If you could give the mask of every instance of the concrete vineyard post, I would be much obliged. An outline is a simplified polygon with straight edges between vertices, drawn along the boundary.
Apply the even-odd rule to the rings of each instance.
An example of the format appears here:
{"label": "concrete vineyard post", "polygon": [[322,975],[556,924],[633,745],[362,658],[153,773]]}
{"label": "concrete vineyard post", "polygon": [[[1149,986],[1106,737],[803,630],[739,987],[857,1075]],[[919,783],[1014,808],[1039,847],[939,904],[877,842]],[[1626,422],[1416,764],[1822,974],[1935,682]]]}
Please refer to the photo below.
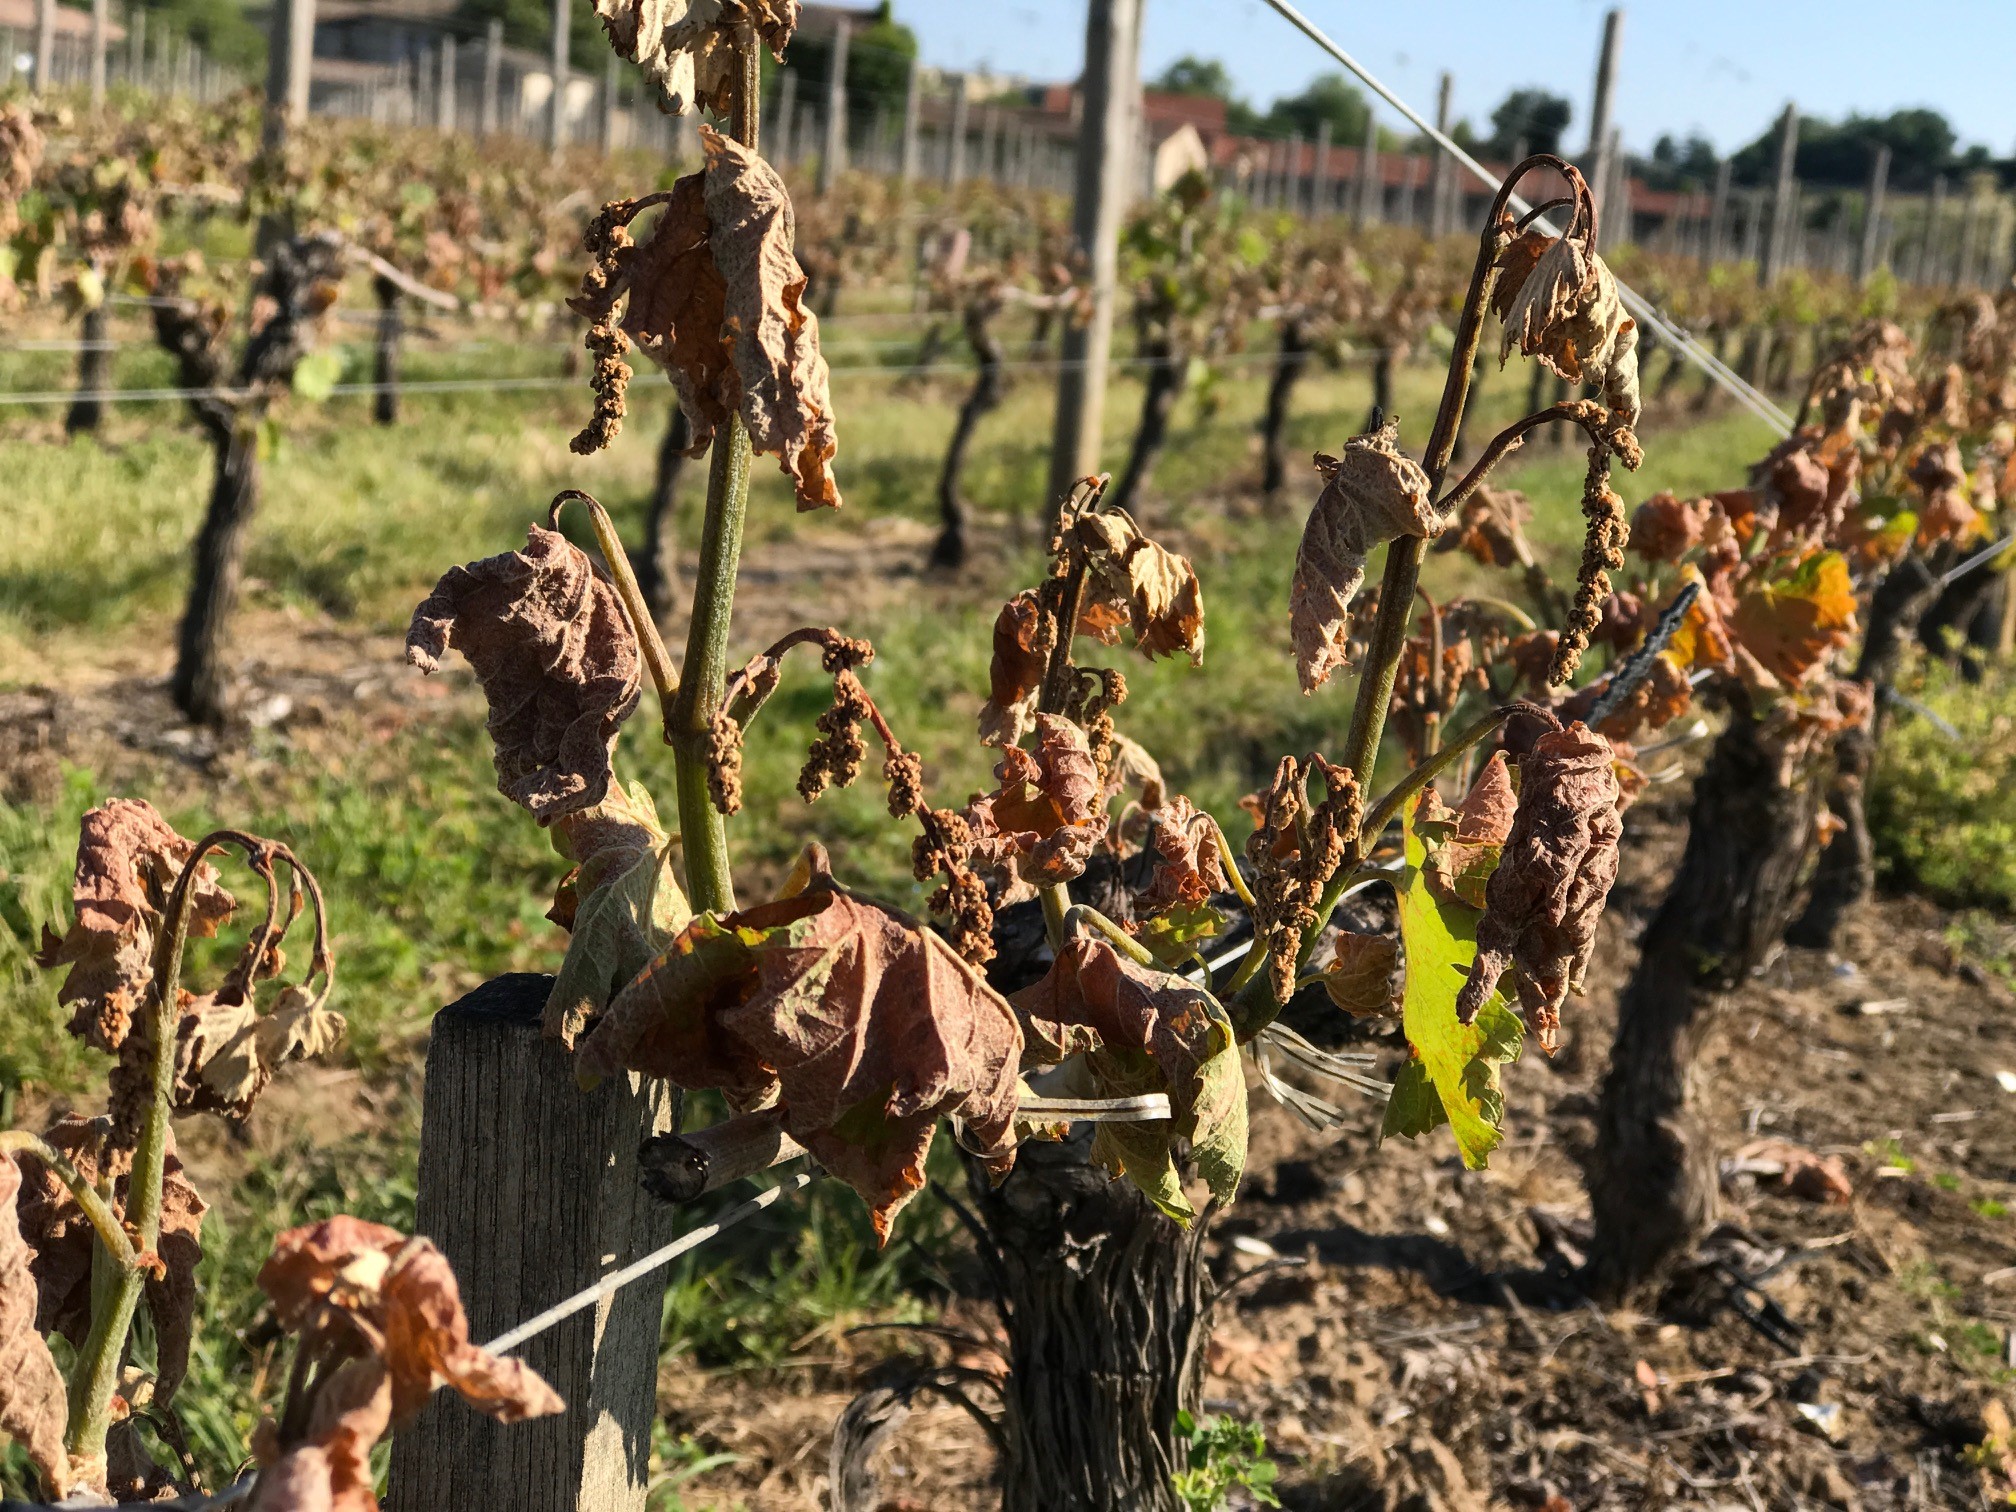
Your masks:
{"label": "concrete vineyard post", "polygon": [[1333,131],[1331,122],[1325,118],[1318,126],[1308,209],[1311,215],[1329,214],[1335,207],[1331,176],[1332,144]]}
{"label": "concrete vineyard post", "polygon": [[1358,228],[1377,223],[1383,216],[1383,189],[1380,172],[1377,116],[1368,112],[1367,125],[1358,163],[1357,192],[1353,213],[1354,227]]}
{"label": "concrete vineyard post", "polygon": [[899,176],[904,183],[912,182],[919,172],[920,152],[921,78],[919,61],[914,57],[908,62],[900,155]]}
{"label": "concrete vineyard post", "polygon": [[830,192],[844,168],[847,148],[847,98],[846,79],[851,33],[850,23],[843,18],[837,26],[832,40],[826,86],[825,129],[816,188],[821,196]]}
{"label": "concrete vineyard post", "polygon": [[1608,156],[1612,146],[1611,118],[1623,15],[1621,7],[1606,11],[1594,85],[1588,144],[1582,165],[1596,199],[1599,216],[1604,208],[1603,198],[1609,174]]}
{"label": "concrete vineyard post", "polygon": [[567,83],[570,72],[570,44],[568,0],[552,0],[549,27],[549,71],[551,82],[547,124],[547,144],[550,151],[557,155],[565,145]]}
{"label": "concrete vineyard post", "polygon": [[[569,1055],[542,1034],[540,1019],[552,978],[516,973],[486,983],[435,1016],[427,1057],[415,1229],[435,1241],[456,1270],[474,1341],[482,1342],[571,1295],[663,1243],[673,1229],[638,1185],[637,1154],[641,1140],[670,1127],[667,1095],[634,1077],[618,1077],[586,1093],[577,1084]],[[388,1512],[437,1512],[446,1508],[511,1508],[515,1512],[642,1512],[648,1488],[663,1276],[636,1282],[526,1342],[519,1352],[567,1401],[564,1414],[512,1425],[497,1424],[447,1392],[438,1393],[392,1448]]]}
{"label": "concrete vineyard post", "polygon": [[503,22],[493,18],[486,25],[483,47],[483,60],[478,129],[486,137],[496,132],[499,125],[499,109],[502,66]]}
{"label": "concrete vineyard post", "polygon": [[1758,272],[1760,286],[1768,287],[1788,265],[1789,244],[1792,234],[1792,200],[1796,192],[1794,176],[1798,138],[1798,116],[1796,106],[1788,102],[1781,114],[1778,126],[1776,170],[1770,202],[1771,210],[1765,245]]}
{"label": "concrete vineyard post", "polygon": [[967,76],[962,73],[953,77],[950,107],[950,119],[944,157],[944,182],[950,186],[958,186],[965,178],[965,153],[969,106]]}
{"label": "concrete vineyard post", "polygon": [[1089,273],[1092,312],[1084,324],[1067,324],[1064,334],[1047,504],[1054,511],[1076,479],[1097,470],[1115,308],[1118,242],[1122,215],[1127,204],[1134,144],[1132,140],[1143,0],[1088,0],[1082,107],[1076,153],[1073,234]]}
{"label": "concrete vineyard post", "polygon": [[[1435,149],[1430,206],[1430,234],[1438,238],[1451,234],[1453,219],[1453,197],[1456,164],[1452,155],[1438,145]],[[1453,76],[1445,71],[1440,76],[1437,100],[1436,125],[1438,131],[1446,135],[1449,131],[1452,121]]]}

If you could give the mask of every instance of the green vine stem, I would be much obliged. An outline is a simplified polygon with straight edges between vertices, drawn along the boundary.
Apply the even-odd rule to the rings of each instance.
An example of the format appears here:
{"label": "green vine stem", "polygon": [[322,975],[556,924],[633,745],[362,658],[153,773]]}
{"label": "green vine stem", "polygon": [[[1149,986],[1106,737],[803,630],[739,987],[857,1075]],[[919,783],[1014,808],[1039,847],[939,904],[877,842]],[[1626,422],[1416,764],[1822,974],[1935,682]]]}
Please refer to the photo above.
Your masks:
{"label": "green vine stem", "polygon": [[[707,781],[706,739],[727,683],[730,626],[745,523],[752,451],[748,432],[738,414],[729,416],[714,441],[683,673],[667,723],[667,738],[674,751],[677,799],[689,901],[696,911],[723,913],[734,910],[735,900],[725,818],[713,805]],[[753,151],[758,145],[759,59],[753,36],[738,42],[742,72],[731,121],[734,139]]]}
{"label": "green vine stem", "polygon": [[562,509],[567,502],[577,502],[589,512],[593,531],[617,595],[638,639],[642,659],[658,693],[667,743],[672,739],[671,714],[681,682],[637,582],[628,553],[605,506],[584,491],[567,488],[555,496],[549,509],[549,528],[557,530]]}
{"label": "green vine stem", "polygon": [[0,1132],[0,1155],[14,1156],[27,1155],[37,1160],[57,1176],[71,1192],[99,1240],[116,1264],[125,1269],[137,1268],[139,1257],[117,1216],[96,1188],[90,1184],[64,1155],[39,1136],[27,1131]]}

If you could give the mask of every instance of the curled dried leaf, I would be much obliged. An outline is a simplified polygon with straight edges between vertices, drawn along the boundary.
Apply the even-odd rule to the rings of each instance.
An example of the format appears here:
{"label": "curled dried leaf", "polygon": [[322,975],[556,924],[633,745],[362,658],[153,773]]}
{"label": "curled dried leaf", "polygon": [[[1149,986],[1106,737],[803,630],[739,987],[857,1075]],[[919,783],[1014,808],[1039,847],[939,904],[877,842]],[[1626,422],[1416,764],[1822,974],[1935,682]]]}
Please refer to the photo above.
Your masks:
{"label": "curled dried leaf", "polygon": [[952,1115],[964,1122],[967,1146],[998,1163],[1011,1161],[1021,1033],[1006,1001],[940,939],[903,916],[841,891],[815,855],[808,886],[791,897],[726,916],[700,916],[619,998],[581,1047],[582,1066],[595,1075],[633,1069],[691,1089],[718,1088],[739,1108],[775,1101],[788,1132],[868,1203],[879,1237],[923,1183],[923,1164],[938,1118]]}
{"label": "curled dried leaf", "polygon": [[1381,429],[1348,441],[1341,458],[1318,454],[1314,463],[1326,482],[1309,516],[1298,550],[1291,588],[1291,626],[1299,678],[1305,695],[1325,683],[1332,671],[1346,664],[1352,602],[1363,583],[1367,556],[1377,545],[1403,535],[1427,537],[1437,534],[1443,523],[1432,507],[1428,480],[1420,466],[1397,450],[1398,421],[1390,421]]}
{"label": "curled dried leaf", "polygon": [[1797,684],[1819,675],[1829,655],[1852,639],[1856,625],[1856,595],[1845,559],[1833,551],[1810,551],[1792,562],[1779,564],[1775,570],[1758,571],[1745,587],[1728,624],[1742,653],[1772,678],[1787,684]]}
{"label": "curled dried leaf", "polygon": [[1494,753],[1456,810],[1448,809],[1430,787],[1424,793],[1413,822],[1428,851],[1423,870],[1425,884],[1438,900],[1484,908],[1486,883],[1498,864],[1514,822],[1517,800],[1504,751]]}
{"label": "curled dried leaf", "polygon": [[1036,716],[1037,744],[1034,752],[1009,746],[995,769],[998,789],[975,799],[965,811],[964,820],[971,831],[973,860],[1033,883],[1060,883],[1080,875],[1107,827],[1099,774],[1084,731],[1064,717],[1045,714]]}
{"label": "curled dried leaf", "polygon": [[1333,1004],[1354,1018],[1392,1018],[1401,1015],[1403,978],[1398,939],[1388,935],[1367,935],[1341,929],[1334,937],[1332,958],[1321,972],[1323,985]]}
{"label": "curled dried leaf", "polygon": [[247,1512],[378,1512],[370,1451],[391,1425],[390,1378],[381,1362],[369,1358],[350,1360],[335,1369],[318,1389],[300,1441],[283,1449],[270,1431],[259,1435],[261,1469],[246,1504]]}
{"label": "curled dried leaf", "polygon": [[[33,1254],[33,1268],[39,1295],[36,1326],[46,1335],[62,1334],[78,1345],[85,1339],[91,1319],[91,1274],[97,1236],[66,1182],[27,1154],[17,1212],[22,1233]],[[189,1179],[171,1143],[164,1165],[160,1235],[154,1252],[161,1266],[150,1271],[142,1293],[157,1336],[154,1399],[171,1402],[187,1371],[193,1335],[198,1269],[202,1257],[201,1228],[207,1205]],[[111,1145],[109,1120],[72,1116],[58,1120],[42,1137],[92,1185],[111,1184],[110,1207],[123,1220],[127,1210],[131,1152]]]}
{"label": "curled dried leaf", "polygon": [[1712,499],[1683,500],[1670,491],[1662,491],[1647,499],[1632,515],[1629,536],[1630,549],[1651,563],[1674,563],[1703,543],[1718,512]]}
{"label": "curled dried leaf", "polygon": [[1460,1022],[1471,1024],[1507,969],[1514,970],[1522,1010],[1544,1049],[1551,1053],[1557,1042],[1560,1009],[1569,991],[1580,991],[1601,913],[1617,874],[1620,794],[1610,742],[1578,723],[1541,736],[1522,760],[1519,799],[1512,829],[1485,890],[1485,912],[1477,927],[1477,955],[1456,1004]]}
{"label": "curled dried leaf", "polygon": [[1126,510],[1082,513],[1072,526],[1092,576],[1080,628],[1111,644],[1112,632],[1103,629],[1125,616],[1137,648],[1150,659],[1183,651],[1195,665],[1202,661],[1205,634],[1199,581],[1190,561],[1144,535]]}
{"label": "curled dried leaf", "polygon": [[741,71],[736,51],[737,32],[748,32],[780,60],[798,21],[799,0],[596,0],[594,10],[618,55],[636,64],[657,92],[661,109],[679,115],[700,107],[725,115],[731,107]]}
{"label": "curled dried leaf", "polygon": [[470,661],[489,704],[488,722],[499,789],[545,824],[602,802],[610,787],[612,750],[619,727],[637,705],[640,693],[640,650],[616,592],[586,554],[557,532],[533,525],[524,551],[507,553],[450,569],[415,611],[407,638],[407,659],[424,673],[436,672],[451,645]]}
{"label": "curled dried leaf", "polygon": [[1518,490],[1494,488],[1482,483],[1464,501],[1456,519],[1437,541],[1436,551],[1463,550],[1483,566],[1503,568],[1529,565],[1534,557],[1523,531],[1533,514],[1531,501]]}
{"label": "curled dried leaf", "polygon": [[1005,602],[994,623],[989,680],[989,697],[980,714],[980,741],[991,746],[1015,746],[1034,723],[1036,705],[1055,640],[1055,624],[1044,614],[1037,590],[1024,590]]}
{"label": "curled dried leaf", "polygon": [[1569,233],[1536,250],[1531,231],[1514,240],[1500,257],[1500,277],[1493,301],[1504,322],[1501,365],[1515,346],[1567,381],[1598,387],[1609,410],[1627,425],[1635,423],[1641,408],[1636,349],[1638,337],[1636,323],[1624,311],[1616,281],[1601,258],[1572,227]]}
{"label": "curled dried leaf", "polygon": [[0,1432],[22,1446],[51,1500],[67,1497],[71,1489],[71,1466],[64,1439],[69,1404],[64,1380],[37,1325],[38,1289],[31,1270],[32,1254],[23,1237],[15,1210],[22,1174],[12,1158],[0,1152]]}
{"label": "curled dried leaf", "polygon": [[[154,948],[168,898],[193,847],[145,800],[113,799],[82,816],[73,884],[73,922],[61,937],[45,927],[37,963],[45,969],[70,966],[57,1000],[74,1010],[69,1031],[100,1050],[119,1054],[152,978]],[[236,901],[218,882],[216,869],[204,861],[192,886],[190,935],[211,938],[232,915]]]}

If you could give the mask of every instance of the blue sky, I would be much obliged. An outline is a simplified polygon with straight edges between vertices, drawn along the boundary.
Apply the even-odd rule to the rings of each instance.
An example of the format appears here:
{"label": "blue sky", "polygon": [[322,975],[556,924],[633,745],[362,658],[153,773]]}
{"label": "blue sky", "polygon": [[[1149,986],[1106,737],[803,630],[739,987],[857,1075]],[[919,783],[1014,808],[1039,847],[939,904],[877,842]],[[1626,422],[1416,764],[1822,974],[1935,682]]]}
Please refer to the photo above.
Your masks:
{"label": "blue sky", "polygon": [[[1661,132],[1701,131],[1726,151],[1759,135],[1789,98],[1808,113],[1829,116],[1926,104],[1944,111],[1966,143],[1983,142],[1999,157],[2016,151],[2016,93],[2007,82],[2016,60],[2016,0],[1642,0],[1626,6],[1615,120],[1631,147],[1645,151]],[[1440,70],[1455,74],[1455,110],[1482,127],[1491,108],[1514,86],[1542,83],[1575,101],[1568,141],[1580,148],[1605,0],[1296,0],[1307,15],[1418,110],[1431,113]],[[897,16],[917,31],[926,62],[952,68],[981,66],[1049,79],[1075,76],[1082,58],[1084,0],[895,0]],[[1143,65],[1149,75],[1186,52],[1221,58],[1256,105],[1297,90],[1331,62],[1259,0],[1148,0]]]}

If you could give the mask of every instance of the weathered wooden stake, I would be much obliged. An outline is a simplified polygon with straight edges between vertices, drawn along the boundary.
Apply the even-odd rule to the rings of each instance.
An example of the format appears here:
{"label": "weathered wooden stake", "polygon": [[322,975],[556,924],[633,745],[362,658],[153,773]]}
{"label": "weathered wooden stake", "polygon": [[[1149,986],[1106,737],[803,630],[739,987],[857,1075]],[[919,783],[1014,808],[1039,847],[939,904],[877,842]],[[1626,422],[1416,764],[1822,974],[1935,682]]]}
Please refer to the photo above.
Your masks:
{"label": "weathered wooden stake", "polygon": [[110,0],[92,0],[90,33],[89,98],[93,106],[103,105],[107,86],[107,59],[109,40]]}
{"label": "weathered wooden stake", "polygon": [[1758,272],[1760,286],[1768,287],[1788,265],[1788,254],[1793,233],[1793,203],[1797,190],[1794,174],[1798,141],[1798,113],[1795,105],[1788,102],[1781,115],[1778,128],[1777,161],[1767,236]]}
{"label": "weathered wooden stake", "polygon": [[39,94],[46,94],[53,88],[56,41],[56,0],[35,0],[36,39],[34,61],[34,89]]}
{"label": "weathered wooden stake", "polygon": [[[1450,234],[1453,218],[1453,194],[1455,179],[1455,159],[1438,145],[1435,150],[1431,193],[1430,216],[1430,234],[1438,238]],[[1447,135],[1452,123],[1453,76],[1445,71],[1440,75],[1436,119],[1437,130]]]}
{"label": "weathered wooden stake", "polygon": [[1383,218],[1383,189],[1379,157],[1378,126],[1375,114],[1369,113],[1358,165],[1357,192],[1353,210],[1354,229],[1377,223]]}
{"label": "weathered wooden stake", "polygon": [[1097,471],[1115,305],[1118,243],[1121,218],[1130,197],[1135,147],[1132,137],[1141,32],[1142,0],[1088,0],[1082,108],[1076,157],[1073,234],[1090,274],[1091,314],[1083,324],[1067,324],[1063,338],[1048,498],[1053,509],[1065,498],[1076,479]]}
{"label": "weathered wooden stake", "polygon": [[487,23],[484,37],[478,130],[485,136],[495,133],[499,125],[499,109],[502,66],[503,24],[500,19],[492,19]]}
{"label": "weathered wooden stake", "polygon": [[600,118],[598,128],[598,145],[605,154],[613,150],[616,145],[616,136],[619,101],[620,79],[617,54],[612,50],[606,55],[604,76],[600,92]]}
{"label": "weathered wooden stake", "polygon": [[1617,61],[1620,47],[1623,15],[1621,8],[1612,8],[1606,11],[1594,85],[1588,144],[1582,166],[1597,200],[1599,219],[1603,209],[1602,198],[1608,179],[1608,156],[1612,146],[1611,119]]}
{"label": "weathered wooden stake", "polygon": [[953,77],[950,110],[950,119],[944,159],[944,181],[952,187],[964,181],[966,169],[966,139],[969,122],[969,101],[967,76],[962,73]]}
{"label": "weathered wooden stake", "polygon": [[570,74],[570,40],[568,0],[552,0],[550,19],[549,52],[549,70],[552,84],[547,123],[547,144],[551,153],[559,154],[566,143],[566,102],[567,84]]}
{"label": "weathered wooden stake", "polygon": [[907,183],[916,179],[920,166],[920,135],[921,87],[920,64],[913,56],[908,65],[902,132],[899,174],[902,181]]}
{"label": "weathered wooden stake", "polygon": [[452,34],[443,34],[439,46],[435,122],[437,130],[444,134],[455,132],[457,124],[457,83],[458,79],[457,40]]}
{"label": "weathered wooden stake", "polygon": [[[637,1154],[642,1139],[670,1127],[665,1093],[623,1077],[583,1092],[568,1056],[541,1032],[540,1018],[552,978],[514,973],[490,981],[435,1016],[427,1059],[415,1228],[439,1246],[455,1269],[475,1341],[488,1339],[599,1280],[670,1237],[671,1226],[640,1189]],[[516,1512],[641,1512],[646,1500],[663,1288],[647,1278],[527,1341],[521,1352],[569,1404],[562,1415],[504,1426],[478,1414],[450,1393],[439,1393],[393,1445],[387,1512],[437,1512],[449,1508],[508,1508]]]}
{"label": "weathered wooden stake", "polygon": [[848,106],[846,79],[851,31],[851,24],[843,18],[838,22],[832,41],[826,90],[825,131],[818,172],[817,191],[822,196],[830,192],[846,165]]}

